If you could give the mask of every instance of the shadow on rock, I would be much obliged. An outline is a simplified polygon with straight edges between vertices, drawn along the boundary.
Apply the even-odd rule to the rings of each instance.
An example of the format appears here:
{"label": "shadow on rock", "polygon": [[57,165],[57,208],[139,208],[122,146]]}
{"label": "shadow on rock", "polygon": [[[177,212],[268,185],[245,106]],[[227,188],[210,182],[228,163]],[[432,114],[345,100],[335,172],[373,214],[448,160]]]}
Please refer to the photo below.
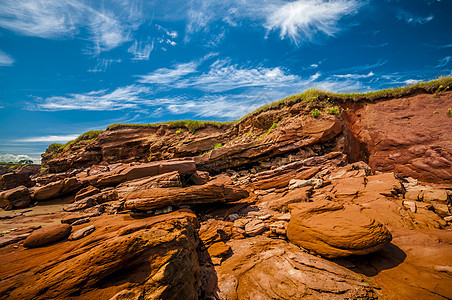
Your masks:
{"label": "shadow on rock", "polygon": [[352,256],[345,259],[340,259],[334,260],[337,264],[364,275],[370,277],[376,276],[378,274],[383,270],[390,269],[394,268],[401,264],[407,257],[406,253],[397,246],[392,243],[391,242],[380,251],[375,253],[361,256]]}

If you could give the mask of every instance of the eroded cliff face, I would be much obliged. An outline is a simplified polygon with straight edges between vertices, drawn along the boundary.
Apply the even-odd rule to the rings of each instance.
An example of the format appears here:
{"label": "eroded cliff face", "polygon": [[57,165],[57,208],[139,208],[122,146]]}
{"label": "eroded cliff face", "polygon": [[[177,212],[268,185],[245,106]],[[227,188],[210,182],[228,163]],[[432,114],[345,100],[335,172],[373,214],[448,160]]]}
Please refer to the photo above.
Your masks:
{"label": "eroded cliff face", "polygon": [[[299,102],[254,114],[237,123],[228,125],[208,125],[195,131],[163,125],[154,127],[121,126],[105,131],[93,140],[81,139],[62,152],[45,154],[50,173],[46,175],[7,174],[0,176],[0,208],[0,299],[298,299],[302,298],[319,299],[452,299],[452,186],[450,182],[450,117],[446,116],[452,94],[443,92],[437,97],[427,94],[369,103],[344,104],[341,114],[328,113],[325,101]],[[318,108],[322,113],[315,119],[310,112]]]}
{"label": "eroded cliff face", "polygon": [[[426,182],[445,183],[452,183],[452,119],[447,114],[452,102],[452,92],[444,92],[438,97],[433,94],[418,94],[401,98],[364,103],[341,104],[343,111],[338,116],[327,113],[322,102],[302,103],[261,112],[250,116],[235,124],[218,126],[208,125],[191,134],[187,128],[174,128],[164,125],[154,127],[120,126],[105,131],[88,144],[74,144],[66,150],[43,158],[43,164],[52,173],[64,172],[101,163],[112,163],[145,162],[194,156],[199,169],[217,173],[226,169],[260,164],[270,158],[285,155],[309,156],[313,152],[320,154],[325,153],[325,149],[345,152],[348,156],[349,162],[360,161],[368,162],[373,171],[395,172],[403,176],[410,176]],[[314,118],[310,116],[310,111],[314,108],[324,109],[320,117]]]}
{"label": "eroded cliff face", "polygon": [[452,183],[452,117],[448,116],[448,111],[452,105],[452,92],[447,92],[436,96],[432,94],[420,94],[398,99],[394,99],[360,105],[350,105],[344,106],[350,110],[344,117],[346,121],[349,132],[353,135],[347,147],[349,155],[357,160],[365,158],[374,171],[394,172],[403,176],[410,176],[426,182],[443,183]]}

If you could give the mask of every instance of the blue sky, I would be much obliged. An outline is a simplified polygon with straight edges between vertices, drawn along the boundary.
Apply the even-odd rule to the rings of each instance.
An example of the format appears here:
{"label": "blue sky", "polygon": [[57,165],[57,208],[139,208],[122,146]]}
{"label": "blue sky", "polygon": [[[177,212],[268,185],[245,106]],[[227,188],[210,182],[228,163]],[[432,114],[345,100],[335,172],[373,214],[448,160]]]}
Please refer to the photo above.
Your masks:
{"label": "blue sky", "polygon": [[37,162],[48,144],[55,142],[63,143],[88,130],[103,129],[113,123],[148,123],[182,119],[231,121],[264,104],[313,87],[336,91],[365,91],[397,86],[452,74],[452,0],[446,0],[392,0],[307,0],[289,1],[243,0],[145,1],[119,0],[115,1],[55,0],[0,0],[0,161],[12,161],[28,157]]}

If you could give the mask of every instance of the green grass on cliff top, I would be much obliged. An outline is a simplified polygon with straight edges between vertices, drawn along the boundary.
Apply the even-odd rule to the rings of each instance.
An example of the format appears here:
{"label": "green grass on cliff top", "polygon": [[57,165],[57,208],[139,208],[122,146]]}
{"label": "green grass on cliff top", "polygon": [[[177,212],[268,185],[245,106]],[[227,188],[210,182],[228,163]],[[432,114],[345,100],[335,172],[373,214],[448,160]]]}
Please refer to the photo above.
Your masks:
{"label": "green grass on cliff top", "polygon": [[[106,130],[112,130],[129,127],[157,127],[162,125],[166,125],[170,128],[185,128],[193,134],[198,130],[210,126],[221,127],[240,123],[244,120],[259,113],[274,109],[278,109],[285,106],[290,106],[300,102],[310,102],[316,100],[327,101],[331,103],[350,103],[374,101],[391,98],[399,98],[420,92],[433,93],[437,93],[452,86],[452,77],[439,77],[438,79],[414,84],[402,87],[392,88],[362,93],[335,93],[315,88],[311,88],[299,94],[289,96],[283,99],[263,106],[233,122],[200,121],[192,120],[187,120],[171,121],[162,123],[138,124],[113,124],[107,127]],[[63,145],[59,144],[51,144],[48,149],[50,153],[68,149],[71,145],[81,141],[88,140],[90,141],[96,138],[104,130],[98,130],[94,131],[89,131],[79,136],[78,138]]]}

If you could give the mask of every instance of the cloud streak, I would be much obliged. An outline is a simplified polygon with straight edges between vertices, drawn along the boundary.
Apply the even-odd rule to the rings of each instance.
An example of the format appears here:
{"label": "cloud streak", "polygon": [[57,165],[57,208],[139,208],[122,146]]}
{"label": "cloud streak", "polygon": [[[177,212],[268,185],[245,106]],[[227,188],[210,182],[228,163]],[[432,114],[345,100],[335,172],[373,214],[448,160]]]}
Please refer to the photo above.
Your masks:
{"label": "cloud streak", "polygon": [[89,50],[94,53],[98,53],[102,51],[108,51],[132,39],[132,32],[135,30],[144,22],[141,13],[140,8],[135,1],[124,1],[116,3],[110,3],[112,8],[107,10],[104,6],[96,7],[97,2],[89,2],[81,0],[62,1],[58,0],[3,0],[0,12],[0,27],[10,30],[22,35],[38,37],[48,39],[57,39],[77,36],[83,31],[87,30],[89,34],[88,39],[93,43]]}
{"label": "cloud streak", "polygon": [[0,66],[12,66],[14,62],[14,59],[9,55],[1,51],[0,52]]}
{"label": "cloud streak", "polygon": [[38,98],[36,103],[29,105],[28,110],[52,111],[75,110],[100,111],[110,111],[136,108],[141,104],[150,104],[143,96],[149,93],[150,89],[148,87],[133,85],[130,86],[120,87],[112,91],[104,90],[94,91],[82,94],[70,94],[66,96],[54,96],[43,99],[42,98]]}
{"label": "cloud streak", "polygon": [[432,21],[434,19],[434,15],[430,15],[425,17],[421,17],[417,16],[414,15],[409,12],[401,10],[397,17],[398,20],[406,22],[407,24],[420,25],[425,24]]}
{"label": "cloud streak", "polygon": [[307,41],[311,42],[320,34],[324,34],[332,37],[341,29],[338,24],[339,20],[345,16],[355,14],[361,5],[360,2],[352,0],[338,0],[334,1],[312,0],[297,0],[299,1],[290,2],[274,7],[273,12],[267,17],[266,26],[270,31],[275,30],[279,30],[281,39],[288,37],[297,45],[303,41]]}
{"label": "cloud streak", "polygon": [[50,142],[67,142],[75,139],[80,135],[76,134],[72,134],[70,135],[53,135],[36,137],[32,137],[20,139],[15,140],[14,142],[25,143],[29,143]]}
{"label": "cloud streak", "polygon": [[452,57],[451,56],[447,56],[443,58],[438,61],[438,65],[436,66],[437,68],[442,67],[444,67],[449,64],[450,61],[452,61]]}

